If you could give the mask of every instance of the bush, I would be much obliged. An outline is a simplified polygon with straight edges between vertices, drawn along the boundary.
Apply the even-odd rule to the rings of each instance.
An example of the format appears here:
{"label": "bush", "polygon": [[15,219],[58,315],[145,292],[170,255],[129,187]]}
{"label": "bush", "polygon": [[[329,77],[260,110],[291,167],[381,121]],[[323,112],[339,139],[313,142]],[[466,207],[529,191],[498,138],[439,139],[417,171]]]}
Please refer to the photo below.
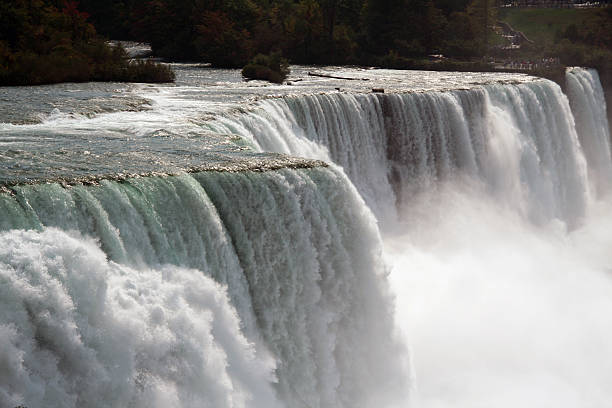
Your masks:
{"label": "bush", "polygon": [[282,83],[290,72],[288,62],[285,58],[281,57],[280,53],[273,53],[269,55],[257,54],[242,70],[242,76],[246,79],[256,79],[265,80],[276,83]]}
{"label": "bush", "polygon": [[175,78],[175,74],[169,66],[164,64],[154,62],[150,60],[142,61],[144,60],[137,60],[129,63],[126,69],[126,77],[124,80],[128,82],[135,82],[158,83],[173,82]]}

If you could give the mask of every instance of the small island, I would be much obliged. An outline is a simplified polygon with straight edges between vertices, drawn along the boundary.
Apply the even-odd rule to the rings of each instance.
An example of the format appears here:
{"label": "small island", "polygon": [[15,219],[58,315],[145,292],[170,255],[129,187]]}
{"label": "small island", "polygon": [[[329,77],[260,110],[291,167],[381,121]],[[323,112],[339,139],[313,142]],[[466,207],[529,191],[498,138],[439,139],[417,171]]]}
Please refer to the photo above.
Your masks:
{"label": "small island", "polygon": [[37,85],[64,82],[111,81],[120,82],[150,82],[161,83],[174,81],[174,73],[167,65],[145,60],[131,60],[121,45],[112,45],[97,33],[93,25],[88,22],[88,14],[79,10],[75,1],[38,0],[27,2],[23,1],[3,2],[0,6],[0,86],[15,85]]}
{"label": "small island", "polygon": [[288,61],[280,56],[279,52],[266,55],[258,54],[242,69],[241,73],[244,79],[255,79],[266,80],[275,83],[282,83],[288,75],[290,73]]}

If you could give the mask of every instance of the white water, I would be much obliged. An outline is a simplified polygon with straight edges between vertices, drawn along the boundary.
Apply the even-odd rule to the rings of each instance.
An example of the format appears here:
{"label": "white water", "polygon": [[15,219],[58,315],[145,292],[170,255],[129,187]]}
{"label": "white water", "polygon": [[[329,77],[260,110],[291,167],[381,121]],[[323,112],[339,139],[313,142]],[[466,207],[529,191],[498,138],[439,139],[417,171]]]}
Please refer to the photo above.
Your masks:
{"label": "white water", "polygon": [[[62,407],[92,406],[227,407],[373,407],[400,392],[398,383],[403,376],[402,351],[392,336],[393,322],[378,233],[371,215],[348,181],[340,174],[324,168],[253,173],[203,173],[163,178],[139,178],[120,183],[106,180],[99,186],[63,188],[55,183],[13,187],[14,196],[0,196],[2,230],[14,230],[0,234],[0,269],[3,291],[0,324],[4,347],[0,352],[1,380],[0,405]],[[80,234],[97,238],[84,239]]]}
{"label": "white water", "polygon": [[0,278],[2,282],[0,297],[0,329],[1,407],[12,407],[21,404],[34,407],[199,407],[203,406],[222,407],[279,406],[270,383],[273,377],[274,360],[258,353],[241,332],[240,320],[223,286],[198,271],[174,266],[165,266],[158,269],[133,269],[108,260],[95,241],[53,228],[40,232],[13,231],[0,234]]}
{"label": "white water", "polygon": [[[232,173],[209,172],[160,178],[147,177],[66,187],[55,184],[19,185],[0,197],[0,406],[105,407],[406,407],[410,396],[416,407],[605,406],[611,399],[612,349],[607,342],[612,330],[610,264],[612,209],[604,187],[610,161],[605,149],[607,124],[600,114],[599,84],[594,71],[576,70],[569,73],[571,106],[556,85],[546,81],[468,86],[471,75],[440,74],[427,81],[428,91],[400,94],[335,93],[287,97],[291,87],[274,87],[286,97],[259,101],[253,109],[238,112],[219,101],[257,93],[224,78],[234,75],[223,71],[220,87],[230,94],[215,94],[205,79],[201,86],[142,90],[153,102],[152,112],[114,113],[88,119],[68,115],[36,125],[6,125],[1,129],[9,135],[22,132],[33,145],[59,154],[54,171],[70,173],[111,168],[120,171],[126,160],[139,169],[172,149],[162,160],[172,167],[183,156],[202,161],[190,146],[247,156],[228,134],[239,135],[254,148],[336,161],[356,186],[356,190],[338,168]],[[94,141],[101,152],[109,151],[122,132],[139,143],[133,157],[81,157],[83,165],[62,158],[64,154],[80,155]],[[398,92],[412,87],[402,71],[358,72],[361,76],[393,78],[388,85]],[[41,175],[37,160],[21,160],[26,148],[9,138],[18,171]],[[55,139],[61,148],[49,147],[46,134],[77,134],[79,145],[72,152],[73,139]],[[396,340],[394,322],[411,349],[412,372],[406,371],[407,355]],[[397,298],[394,318],[381,242]],[[363,200],[373,209],[385,233],[381,241],[375,220]],[[212,130],[201,143],[194,140],[203,127]],[[367,92],[374,82],[365,81],[352,91]],[[313,85],[304,81],[297,89],[299,94]],[[329,92],[337,83],[319,85]],[[204,78],[196,69],[184,72]]]}
{"label": "white water", "polygon": [[610,131],[606,114],[606,102],[597,71],[576,68],[568,71],[567,76],[567,90],[572,109],[576,122],[576,128],[589,164],[590,178],[594,184],[597,192],[601,195],[609,193],[612,187],[612,164],[610,144]]}
{"label": "white water", "polygon": [[599,80],[595,71],[576,69],[568,73],[568,88],[577,123],[559,86],[547,81],[515,85],[489,85],[466,91],[438,92],[395,95],[320,95],[262,102],[260,108],[244,116],[217,120],[211,127],[241,134],[264,149],[333,160],[342,166],[383,224],[386,256],[393,268],[390,279],[397,296],[397,322],[411,348],[416,390],[413,396],[415,407],[602,407],[612,402],[612,347],[608,340],[612,335],[612,203],[605,193],[612,177],[608,128]]}
{"label": "white water", "polygon": [[543,80],[519,85],[491,85],[476,87],[470,90],[382,95],[327,94],[265,101],[253,113],[221,119],[208,125],[216,131],[233,132],[253,141],[261,150],[282,152],[325,160],[329,157],[343,168],[384,226],[395,224],[396,209],[410,202],[414,194],[436,188],[436,184],[458,174],[464,174],[483,183],[493,196],[535,222],[544,222],[558,217],[573,226],[582,216],[589,196],[585,159],[581,152],[569,104],[558,86],[549,81]]}

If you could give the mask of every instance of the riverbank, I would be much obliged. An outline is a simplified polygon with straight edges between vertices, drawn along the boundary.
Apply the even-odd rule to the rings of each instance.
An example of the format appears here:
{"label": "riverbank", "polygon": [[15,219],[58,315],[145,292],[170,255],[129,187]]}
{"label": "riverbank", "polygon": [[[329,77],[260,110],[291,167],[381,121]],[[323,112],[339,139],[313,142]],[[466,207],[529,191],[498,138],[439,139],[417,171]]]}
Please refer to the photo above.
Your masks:
{"label": "riverbank", "polygon": [[87,22],[88,15],[79,11],[75,2],[68,2],[61,6],[57,6],[49,0],[45,0],[34,4],[23,2],[1,6],[0,13],[0,86],[29,85],[39,85],[66,82],[112,81],[117,82],[173,82],[174,74],[168,66],[150,61],[132,61],[122,47],[109,45],[105,39],[98,35],[93,25]]}

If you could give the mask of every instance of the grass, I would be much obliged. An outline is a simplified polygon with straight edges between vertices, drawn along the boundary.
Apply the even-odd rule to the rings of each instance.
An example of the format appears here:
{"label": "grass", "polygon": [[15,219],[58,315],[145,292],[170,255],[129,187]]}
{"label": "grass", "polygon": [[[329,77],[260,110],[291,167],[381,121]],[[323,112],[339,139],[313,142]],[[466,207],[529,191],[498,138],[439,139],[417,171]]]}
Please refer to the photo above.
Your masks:
{"label": "grass", "polygon": [[558,30],[562,31],[572,24],[579,26],[586,24],[595,19],[600,10],[596,8],[588,9],[514,9],[500,9],[498,19],[511,25],[515,30],[522,31],[530,40],[538,42],[542,44],[553,44],[555,40],[555,35]]}

